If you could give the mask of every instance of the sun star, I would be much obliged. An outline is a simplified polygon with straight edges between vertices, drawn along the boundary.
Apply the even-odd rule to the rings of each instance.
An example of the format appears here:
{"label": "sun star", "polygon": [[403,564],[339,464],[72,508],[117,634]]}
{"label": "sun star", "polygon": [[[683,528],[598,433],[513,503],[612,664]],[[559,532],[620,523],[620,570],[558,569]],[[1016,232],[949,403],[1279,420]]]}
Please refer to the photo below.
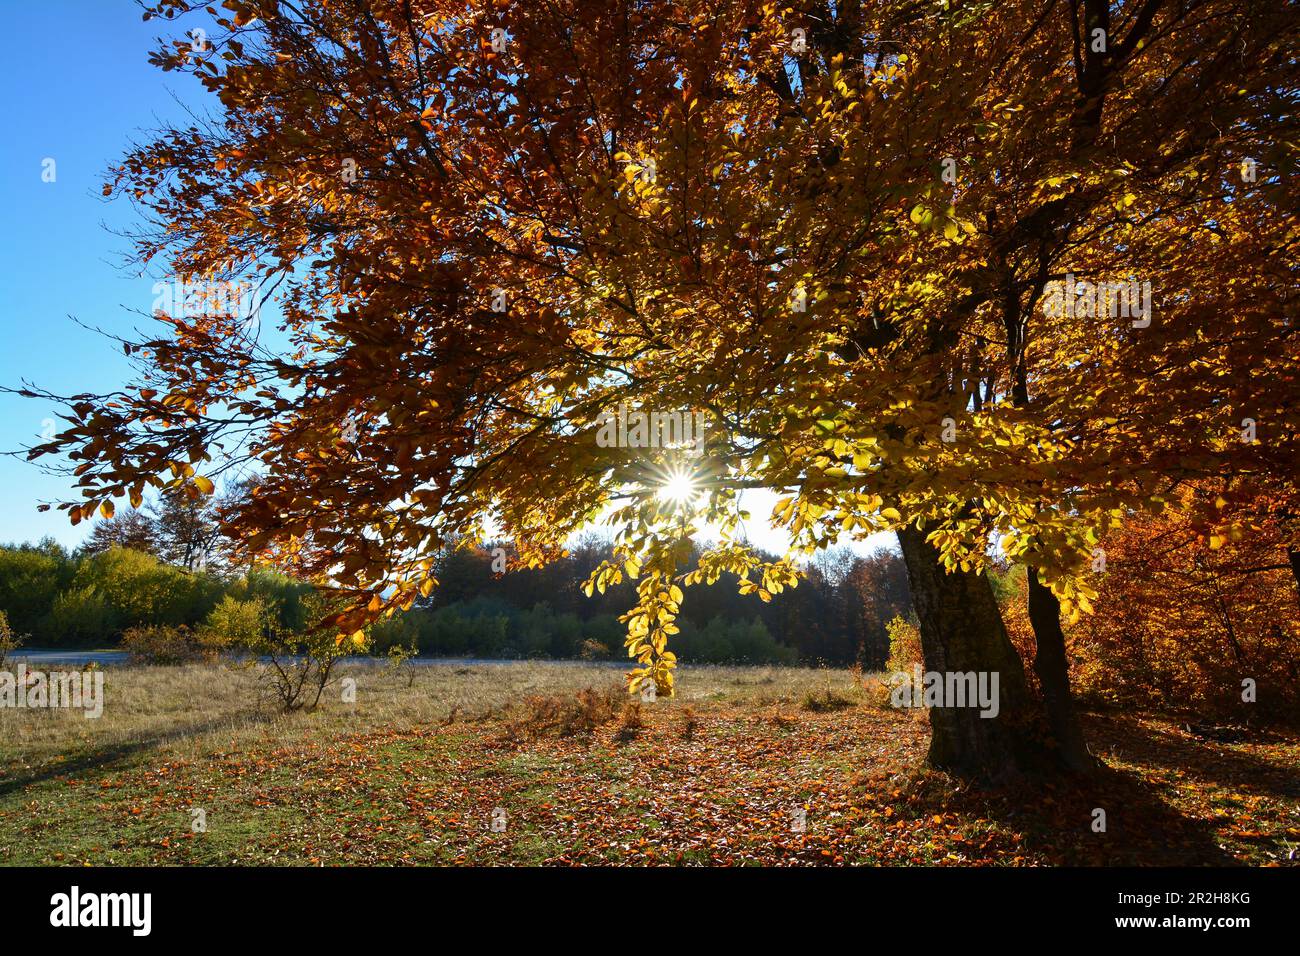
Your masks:
{"label": "sun star", "polygon": [[683,505],[694,499],[699,490],[692,476],[687,472],[680,470],[675,470],[669,474],[658,492],[660,498],[678,505]]}

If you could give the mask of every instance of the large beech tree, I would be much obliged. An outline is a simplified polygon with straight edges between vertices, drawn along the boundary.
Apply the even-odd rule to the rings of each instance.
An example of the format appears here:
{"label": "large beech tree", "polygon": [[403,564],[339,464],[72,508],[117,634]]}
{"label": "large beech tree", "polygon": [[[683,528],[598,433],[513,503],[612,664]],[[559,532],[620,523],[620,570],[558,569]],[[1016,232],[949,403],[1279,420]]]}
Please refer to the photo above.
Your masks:
{"label": "large beech tree", "polygon": [[[838,539],[895,529],[904,548],[928,670],[998,671],[1002,700],[996,719],[956,706],[931,709],[933,764],[973,777],[1088,762],[1070,705],[1059,618],[1089,611],[1093,549],[1132,510],[1178,507],[1177,483],[1286,481],[1295,463],[1294,205],[1285,183],[1295,164],[1295,5],[1216,0],[800,3],[380,0],[226,0],[213,24],[196,3],[162,0],[150,12],[207,28],[201,48],[177,28],[155,56],[162,69],[192,72],[220,101],[216,120],[162,131],[113,170],[104,191],[133,198],[150,224],[139,238],[138,256],[195,282],[252,281],[278,308],[279,328],[261,329],[218,307],[159,313],[160,331],[125,345],[138,358],[139,380],[112,396],[72,396],[66,429],[35,453],[74,459],[82,500],[59,504],[76,522],[158,486],[209,494],[218,473],[254,462],[259,478],[249,498],[226,512],[225,529],[243,553],[340,589],[350,606],[322,623],[346,636],[435,588],[432,559],[444,544],[504,531],[529,565],[554,559],[572,534],[601,516],[619,528],[616,557],[592,574],[592,589],[632,577],[640,600],[626,615],[632,689],[648,680],[672,692],[674,619],[689,587],[731,573],[761,598],[797,583],[799,560]],[[991,540],[1029,568],[1045,722],[983,573]],[[601,413],[622,408],[703,413],[703,455],[597,442]],[[1067,273],[1097,281],[1149,281],[1155,290],[1152,320],[1041,307]],[[768,563],[744,545],[741,491],[777,490],[772,521],[790,533],[789,553]],[[709,522],[719,537],[685,575],[692,536]],[[1232,528],[1205,512],[1204,532],[1229,541]],[[1258,441],[1241,441],[1242,418],[1258,422]],[[701,494],[664,496],[665,484],[686,484]]]}

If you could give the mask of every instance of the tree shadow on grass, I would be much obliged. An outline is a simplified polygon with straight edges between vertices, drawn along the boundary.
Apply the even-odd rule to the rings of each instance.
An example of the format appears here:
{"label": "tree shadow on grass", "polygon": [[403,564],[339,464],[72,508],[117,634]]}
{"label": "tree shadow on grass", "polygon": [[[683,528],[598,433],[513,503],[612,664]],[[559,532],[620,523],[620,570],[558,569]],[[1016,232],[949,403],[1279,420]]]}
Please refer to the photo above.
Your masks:
{"label": "tree shadow on grass", "polygon": [[253,712],[234,719],[229,718],[192,724],[132,741],[90,749],[70,759],[45,761],[31,772],[0,780],[0,798],[52,780],[79,776],[86,773],[120,768],[136,756],[175,741],[221,729],[234,729],[269,722],[272,716],[258,712]]}
{"label": "tree shadow on grass", "polygon": [[[1171,771],[1180,771],[1192,779],[1228,789],[1281,799],[1300,800],[1300,775],[1295,768],[1268,761],[1239,745],[1224,745],[1143,723],[1130,717],[1111,715],[1089,715],[1085,718],[1090,739],[1107,742],[1109,750],[1123,759]],[[1262,731],[1253,740],[1258,743],[1280,742],[1288,739],[1276,733]]]}
{"label": "tree shadow on grass", "polygon": [[[976,861],[997,863],[1018,861],[1069,866],[1236,866],[1245,864],[1222,847],[1213,823],[1187,816],[1163,798],[1162,786],[1133,771],[1105,765],[1090,777],[1025,778],[1012,785],[985,789],[966,784],[946,774],[928,770],[917,773],[904,787],[899,805],[902,817],[952,813],[978,833],[981,819],[996,824],[983,839],[968,840],[966,850]],[[1194,745],[1188,751],[1148,734],[1145,743],[1151,753],[1133,754],[1121,743],[1121,752],[1138,762],[1204,770],[1220,754],[1207,755]],[[1115,739],[1114,728],[1089,726],[1091,742],[1111,745]],[[1243,757],[1233,772],[1257,772],[1261,766],[1276,774],[1273,766]],[[1123,740],[1144,741],[1140,734]]]}

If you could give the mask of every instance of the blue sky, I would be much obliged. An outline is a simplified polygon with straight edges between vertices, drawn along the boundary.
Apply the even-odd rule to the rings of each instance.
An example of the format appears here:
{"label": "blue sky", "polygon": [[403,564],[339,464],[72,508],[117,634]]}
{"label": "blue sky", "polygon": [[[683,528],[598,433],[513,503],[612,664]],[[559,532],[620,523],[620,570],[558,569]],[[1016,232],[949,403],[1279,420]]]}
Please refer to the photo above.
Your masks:
{"label": "blue sky", "polygon": [[[122,333],[144,322],[127,308],[150,311],[154,278],[123,266],[129,243],[114,232],[134,222],[134,211],[125,200],[106,201],[100,194],[103,172],[151,128],[186,119],[182,103],[204,103],[204,91],[188,76],[163,73],[146,62],[157,35],[181,33],[179,25],[143,20],[135,0],[43,0],[31,3],[4,3],[5,23],[0,35],[0,108],[5,120],[0,145],[0,204],[6,225],[0,232],[0,383],[14,387],[24,378],[57,393],[104,390],[122,384],[130,370],[116,345],[68,318]],[[62,513],[37,513],[37,503],[66,496],[67,479],[45,475],[24,460],[0,456],[0,542],[34,540],[46,535],[73,546],[86,535],[86,525],[73,528]],[[56,418],[52,404],[0,394],[0,450],[9,451],[37,441],[47,419]],[[54,159],[54,182],[42,181],[43,161]]]}
{"label": "blue sky", "polygon": [[[101,194],[104,172],[153,129],[187,120],[186,106],[200,110],[213,101],[190,76],[158,71],[146,61],[158,35],[180,36],[181,24],[143,20],[135,0],[44,0],[5,4],[5,29],[0,32],[0,99],[6,126],[0,142],[0,209],[4,210],[5,228],[0,231],[0,344],[0,384],[16,388],[24,379],[57,394],[106,391],[123,385],[131,370],[118,345],[75,322],[122,334],[145,324],[155,298],[152,287],[162,274],[142,275],[126,262],[130,244],[120,233],[135,223],[135,210],[124,200],[107,201]],[[61,512],[38,513],[37,504],[69,496],[69,479],[45,474],[24,459],[0,455],[0,543],[37,540],[48,535],[70,547],[82,542],[90,524],[73,527]],[[39,442],[41,433],[58,424],[55,404],[0,393],[0,452]],[[775,496],[762,492],[748,496],[755,541],[779,549],[785,539],[763,527]],[[47,158],[55,161],[53,182],[42,181]]]}

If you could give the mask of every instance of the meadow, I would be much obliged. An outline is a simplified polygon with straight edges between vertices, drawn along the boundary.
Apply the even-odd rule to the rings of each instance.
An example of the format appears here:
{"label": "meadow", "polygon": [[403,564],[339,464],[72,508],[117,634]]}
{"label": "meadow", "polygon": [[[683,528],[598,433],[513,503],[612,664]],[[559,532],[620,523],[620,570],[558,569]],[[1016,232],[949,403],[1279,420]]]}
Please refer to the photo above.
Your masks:
{"label": "meadow", "polygon": [[[105,668],[107,702],[101,719],[86,719],[79,710],[0,710],[0,865],[36,865],[795,864],[960,865],[1296,865],[1300,860],[1300,734],[1263,729],[1208,740],[1172,718],[1116,710],[1083,715],[1088,740],[1106,767],[1095,779],[975,789],[923,766],[930,731],[925,712],[893,709],[880,676],[841,669],[683,666],[675,698],[643,702],[625,695],[619,669],[597,664],[522,662],[411,667],[345,665],[338,676],[355,682],[355,703],[345,703],[344,680],[332,686],[318,710],[283,714],[263,695],[256,672],[224,663]],[[1105,832],[1095,829],[1097,808],[1106,810]]]}

